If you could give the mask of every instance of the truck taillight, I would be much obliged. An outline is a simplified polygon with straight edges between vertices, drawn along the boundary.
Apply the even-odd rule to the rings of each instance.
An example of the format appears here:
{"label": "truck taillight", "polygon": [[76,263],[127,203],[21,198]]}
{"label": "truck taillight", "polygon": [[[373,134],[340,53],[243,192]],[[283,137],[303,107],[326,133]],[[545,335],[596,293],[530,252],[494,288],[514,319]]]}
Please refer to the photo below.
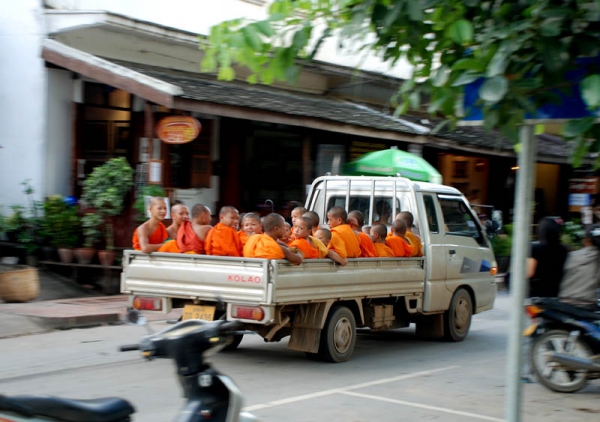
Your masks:
{"label": "truck taillight", "polygon": [[249,319],[259,321],[263,319],[265,314],[264,310],[260,307],[251,307],[236,305],[231,305],[231,316],[234,318],[245,319]]}
{"label": "truck taillight", "polygon": [[162,311],[162,298],[156,298],[146,297],[134,296],[132,303],[133,308],[137,310],[143,310]]}

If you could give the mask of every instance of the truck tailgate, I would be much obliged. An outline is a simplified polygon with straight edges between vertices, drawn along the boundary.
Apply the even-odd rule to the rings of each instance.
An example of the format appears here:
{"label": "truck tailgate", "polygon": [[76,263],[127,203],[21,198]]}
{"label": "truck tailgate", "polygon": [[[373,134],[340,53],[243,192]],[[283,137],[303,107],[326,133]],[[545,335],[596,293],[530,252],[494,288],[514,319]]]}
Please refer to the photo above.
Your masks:
{"label": "truck tailgate", "polygon": [[274,282],[272,302],[277,304],[290,303],[299,303],[332,299],[381,297],[403,295],[418,295],[423,293],[425,277],[424,258],[361,258],[349,259],[348,265],[344,267],[334,264],[329,260],[324,259],[314,260],[306,260],[298,266],[293,266],[283,260],[273,261],[274,267],[273,278]]}
{"label": "truck tailgate", "polygon": [[268,280],[268,260],[260,259],[183,254],[163,253],[146,254],[136,251],[129,250],[124,252],[123,271],[121,278],[121,292],[132,294],[144,294],[177,298],[190,298],[204,300],[214,300],[218,298],[226,302],[251,303],[267,303],[269,291]]}

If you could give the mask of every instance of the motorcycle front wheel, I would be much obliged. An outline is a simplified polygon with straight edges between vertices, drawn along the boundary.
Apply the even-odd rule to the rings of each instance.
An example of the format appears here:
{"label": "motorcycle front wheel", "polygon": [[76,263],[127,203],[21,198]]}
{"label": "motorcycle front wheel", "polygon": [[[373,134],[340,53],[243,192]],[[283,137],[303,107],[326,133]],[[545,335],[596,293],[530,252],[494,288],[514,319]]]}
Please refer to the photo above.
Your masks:
{"label": "motorcycle front wheel", "polygon": [[570,332],[562,330],[551,330],[534,339],[531,348],[531,366],[538,380],[546,387],[557,392],[568,393],[572,393],[577,391],[584,387],[587,381],[587,371],[570,369],[560,363],[550,361],[550,357],[552,353],[560,353],[569,355],[580,358],[590,358],[592,353],[588,345],[583,342],[578,338],[574,341],[569,340]]}

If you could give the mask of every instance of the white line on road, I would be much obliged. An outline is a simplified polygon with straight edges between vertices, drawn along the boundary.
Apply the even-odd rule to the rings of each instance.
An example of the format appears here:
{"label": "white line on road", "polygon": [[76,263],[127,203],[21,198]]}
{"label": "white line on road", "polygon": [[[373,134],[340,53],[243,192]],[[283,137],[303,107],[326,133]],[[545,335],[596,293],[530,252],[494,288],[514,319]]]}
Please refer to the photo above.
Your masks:
{"label": "white line on road", "polygon": [[339,391],[338,393],[364,398],[383,401],[402,405],[406,406],[413,407],[447,413],[463,416],[484,420],[498,422],[504,422],[504,419],[501,419],[493,417],[455,410],[451,409],[428,405],[387,398],[353,392],[347,391]]}
{"label": "white line on road", "polygon": [[417,372],[368,382],[357,384],[335,389],[325,390],[313,393],[274,401],[263,404],[259,404],[247,407],[244,410],[249,412],[276,406],[325,396],[337,393],[342,393],[351,390],[373,386],[417,377],[430,375],[436,373],[453,369],[459,368],[459,366],[449,366],[436,369]]}

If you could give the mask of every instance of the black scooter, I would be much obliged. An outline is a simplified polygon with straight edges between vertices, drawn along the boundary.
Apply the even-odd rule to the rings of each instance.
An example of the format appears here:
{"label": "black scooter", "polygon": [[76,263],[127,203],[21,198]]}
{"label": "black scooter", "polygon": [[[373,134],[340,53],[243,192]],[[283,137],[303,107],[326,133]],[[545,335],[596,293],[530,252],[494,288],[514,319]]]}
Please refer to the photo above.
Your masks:
{"label": "black scooter", "polygon": [[533,337],[530,352],[531,366],[538,380],[546,387],[557,392],[570,393],[578,391],[585,386],[588,380],[600,378],[600,313],[570,305],[551,298],[531,298],[531,304],[526,306],[526,311],[533,320],[533,324],[524,331],[524,335]]}
{"label": "black scooter", "polygon": [[[177,416],[174,422],[198,422],[202,421],[223,422],[248,422],[259,421],[252,414],[241,412],[242,404],[242,393],[231,379],[213,368],[207,358],[228,345],[239,328],[239,323],[220,320],[209,322],[198,320],[186,320],[178,323],[160,332],[144,336],[139,344],[119,347],[121,351],[140,350],[146,359],[162,358],[173,359],[177,368],[177,373],[187,401]],[[74,400],[48,396],[0,396],[0,421],[21,422],[129,422],[135,409],[129,402],[121,398],[104,398],[92,400]],[[128,315],[129,322],[139,325],[145,324],[145,318],[132,310]]]}

